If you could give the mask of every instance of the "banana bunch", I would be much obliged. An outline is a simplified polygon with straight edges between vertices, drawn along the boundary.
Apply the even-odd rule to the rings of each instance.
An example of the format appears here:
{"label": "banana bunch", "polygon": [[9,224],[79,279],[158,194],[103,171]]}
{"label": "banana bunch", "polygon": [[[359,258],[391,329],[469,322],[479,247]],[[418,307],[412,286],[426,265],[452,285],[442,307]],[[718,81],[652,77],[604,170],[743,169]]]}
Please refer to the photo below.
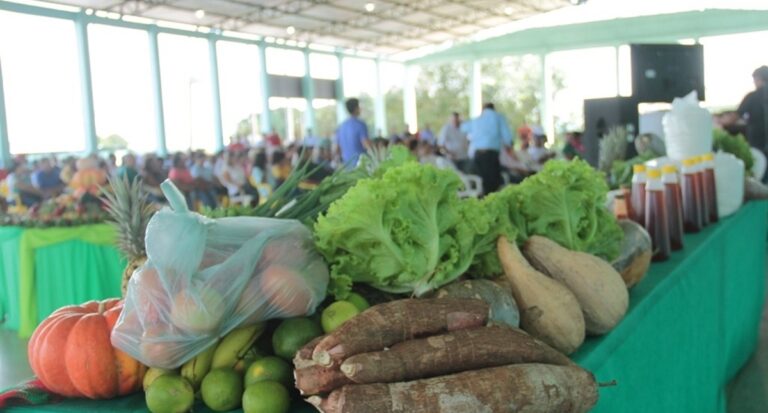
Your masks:
{"label": "banana bunch", "polygon": [[265,323],[259,324],[237,328],[229,333],[216,343],[184,364],[181,368],[180,375],[185,378],[197,389],[210,370],[218,368],[233,368],[241,373],[249,363],[257,358],[258,354],[253,347],[256,341],[265,329]]}

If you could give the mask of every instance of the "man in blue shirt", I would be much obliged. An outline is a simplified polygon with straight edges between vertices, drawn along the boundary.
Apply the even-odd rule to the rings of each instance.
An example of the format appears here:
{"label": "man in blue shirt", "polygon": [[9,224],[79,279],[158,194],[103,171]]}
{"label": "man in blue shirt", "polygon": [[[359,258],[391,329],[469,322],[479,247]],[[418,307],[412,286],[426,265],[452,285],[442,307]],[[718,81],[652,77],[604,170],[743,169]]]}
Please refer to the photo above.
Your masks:
{"label": "man in blue shirt", "polygon": [[501,148],[505,150],[512,158],[516,159],[512,146],[513,137],[504,116],[496,112],[493,103],[486,103],[480,116],[462,125],[462,131],[468,133],[474,153],[474,164],[477,174],[482,178],[484,195],[498,190],[502,183],[501,168],[499,157]]}
{"label": "man in blue shirt", "polygon": [[39,161],[38,168],[32,175],[31,178],[32,185],[36,188],[46,197],[54,197],[60,194],[64,188],[64,184],[60,178],[60,169],[54,165],[50,158],[44,158]]}
{"label": "man in blue shirt", "polygon": [[360,155],[365,153],[371,147],[366,124],[358,118],[361,112],[358,98],[351,98],[346,101],[346,108],[350,115],[337,129],[336,134],[337,149],[340,153],[342,162],[346,168],[350,169],[355,167],[359,159]]}

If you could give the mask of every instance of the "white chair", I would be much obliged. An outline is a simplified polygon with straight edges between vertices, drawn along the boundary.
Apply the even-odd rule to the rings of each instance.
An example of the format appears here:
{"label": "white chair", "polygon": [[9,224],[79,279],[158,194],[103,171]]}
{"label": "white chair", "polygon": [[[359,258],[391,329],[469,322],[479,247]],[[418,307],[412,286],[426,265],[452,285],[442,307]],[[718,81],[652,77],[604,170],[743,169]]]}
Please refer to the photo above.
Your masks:
{"label": "white chair", "polygon": [[754,159],[754,164],[751,173],[757,180],[762,180],[768,166],[768,162],[764,153],[756,148],[751,147],[750,149]]}
{"label": "white chair", "polygon": [[463,189],[459,191],[459,197],[463,198],[468,197],[480,197],[483,192],[482,181],[481,176],[464,174],[458,171],[456,171],[464,185]]}

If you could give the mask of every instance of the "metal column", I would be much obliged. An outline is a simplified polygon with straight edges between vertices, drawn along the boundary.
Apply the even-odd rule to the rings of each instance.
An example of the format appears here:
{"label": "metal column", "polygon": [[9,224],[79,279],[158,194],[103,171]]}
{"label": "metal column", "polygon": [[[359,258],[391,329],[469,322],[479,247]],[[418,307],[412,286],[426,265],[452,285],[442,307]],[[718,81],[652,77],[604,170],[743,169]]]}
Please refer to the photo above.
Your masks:
{"label": "metal column", "polygon": [[2,62],[0,62],[0,168],[6,169],[11,166],[12,158],[11,158],[6,115],[5,106],[5,102],[3,85],[2,66]]}
{"label": "metal column", "polygon": [[386,105],[382,82],[382,77],[381,62],[378,58],[375,60],[376,86],[374,101],[375,126],[376,130],[374,136],[379,136],[386,137],[388,133],[386,121]]}
{"label": "metal column", "polygon": [[418,123],[417,115],[415,83],[416,81],[416,67],[408,65],[405,69],[405,84],[403,89],[404,99],[403,105],[404,111],[404,120],[408,129],[411,133],[415,133],[418,129]]}
{"label": "metal column", "polygon": [[79,14],[75,20],[75,30],[78,49],[78,57],[80,77],[83,122],[85,139],[85,152],[89,154],[94,153],[98,151],[98,139],[96,134],[91,71],[87,29],[87,24],[84,14]]}
{"label": "metal column", "polygon": [[317,134],[315,113],[313,103],[315,96],[314,84],[310,70],[310,57],[309,50],[305,49],[304,52],[304,59],[305,75],[303,79],[302,91],[303,95],[306,100],[306,106],[304,127],[305,131],[301,131],[301,135],[305,138],[307,137],[305,133],[306,129],[311,129],[314,134]]}
{"label": "metal column", "polygon": [[348,116],[345,104],[344,82],[343,71],[343,57],[341,53],[336,53],[338,68],[339,75],[336,84],[337,115],[337,124],[342,123]]}
{"label": "metal column", "polygon": [[159,49],[158,42],[158,31],[156,26],[151,26],[148,31],[150,62],[150,69],[154,111],[155,113],[155,120],[157,147],[157,153],[161,156],[167,156],[168,152],[167,150],[164,117],[164,110],[160,69]]}
{"label": "metal column", "polygon": [[211,88],[214,120],[213,124],[214,128],[215,148],[217,152],[224,148],[224,140],[222,126],[222,118],[218,67],[218,60],[216,42],[215,38],[212,37],[208,39],[209,51],[209,60],[211,80]]}
{"label": "metal column", "polygon": [[479,116],[482,110],[482,76],[481,63],[475,60],[471,64],[470,78],[469,109],[469,116],[472,118]]}
{"label": "metal column", "polygon": [[554,139],[554,120],[549,109],[551,105],[551,89],[552,91],[550,74],[546,64],[547,63],[546,54],[539,54],[540,70],[540,75],[541,79],[540,90],[541,97],[539,106],[541,125],[547,135],[550,139]]}
{"label": "metal column", "polygon": [[269,80],[266,65],[266,46],[263,41],[259,46],[259,69],[261,93],[261,104],[262,110],[260,116],[261,130],[262,134],[266,134],[270,132],[272,128],[270,118],[269,100],[270,94]]}

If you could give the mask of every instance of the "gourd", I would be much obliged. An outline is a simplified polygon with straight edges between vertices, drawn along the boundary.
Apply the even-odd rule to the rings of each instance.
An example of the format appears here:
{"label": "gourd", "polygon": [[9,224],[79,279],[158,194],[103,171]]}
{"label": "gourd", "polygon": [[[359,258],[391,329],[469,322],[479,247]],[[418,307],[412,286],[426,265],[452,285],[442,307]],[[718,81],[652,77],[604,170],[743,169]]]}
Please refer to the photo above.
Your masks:
{"label": "gourd", "polygon": [[566,354],[571,354],[582,344],[585,337],[585,322],[580,305],[573,293],[562,283],[547,276],[534,269],[526,260],[516,245],[502,236],[497,243],[498,254],[506,277],[511,285],[512,293],[520,309],[522,329],[560,351]]}
{"label": "gourd", "polygon": [[37,327],[28,344],[28,355],[30,364],[34,373],[49,390],[66,397],[85,397],[93,399],[106,399],[129,394],[141,389],[146,367],[123,352],[113,347],[110,340],[111,332],[122,310],[122,301],[115,299],[100,301],[90,301],[81,305],[63,307],[54,312]]}
{"label": "gourd", "polygon": [[596,335],[604,334],[614,328],[625,315],[629,300],[627,288],[619,273],[607,262],[590,254],[568,250],[550,239],[539,236],[531,236],[524,246],[524,253],[533,267],[556,280],[561,282],[571,290],[578,301],[583,312],[587,334]]}

